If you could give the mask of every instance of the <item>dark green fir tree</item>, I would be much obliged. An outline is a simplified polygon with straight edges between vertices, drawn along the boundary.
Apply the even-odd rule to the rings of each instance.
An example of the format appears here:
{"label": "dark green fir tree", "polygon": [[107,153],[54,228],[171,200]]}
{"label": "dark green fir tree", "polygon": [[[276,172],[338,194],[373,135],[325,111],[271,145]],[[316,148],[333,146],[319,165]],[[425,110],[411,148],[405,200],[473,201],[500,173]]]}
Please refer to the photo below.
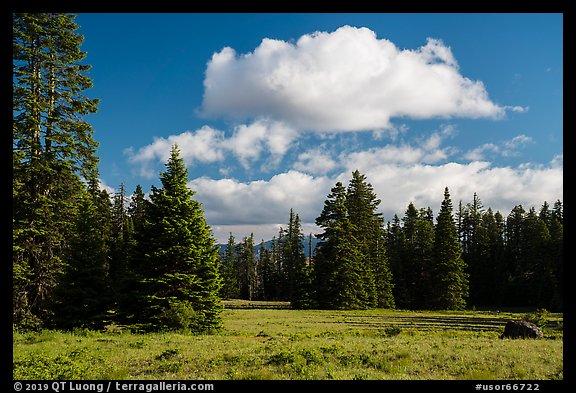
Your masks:
{"label": "dark green fir tree", "polygon": [[166,171],[161,173],[162,188],[152,187],[146,220],[143,225],[141,241],[138,245],[141,255],[137,273],[140,280],[138,297],[145,306],[136,316],[143,330],[176,330],[193,333],[214,331],[220,329],[222,324],[220,315],[222,307],[219,295],[221,281],[218,272],[218,252],[210,228],[206,223],[200,203],[193,199],[194,192],[187,187],[188,174],[178,148],[175,144],[171,150],[170,157],[166,165]]}
{"label": "dark green fir tree", "polygon": [[83,38],[77,31],[73,15],[50,13],[14,13],[13,18],[13,188],[13,319],[16,327],[40,327],[51,315],[54,291],[67,264],[64,258],[73,235],[75,216],[85,188],[80,178],[89,179],[96,176],[96,147],[91,126],[85,121],[84,116],[96,112],[97,100],[84,96],[84,91],[92,87],[92,82],[87,73],[91,66],[82,63],[86,55],[80,48]]}
{"label": "dark green fir tree", "polygon": [[306,261],[303,242],[304,238],[301,227],[299,216],[291,208],[289,220],[288,229],[284,231],[283,242],[283,261],[284,275],[286,282],[286,297],[291,303],[292,308],[299,309],[309,308],[312,306],[311,291],[311,273]]}
{"label": "dark green fir tree", "polygon": [[111,286],[110,267],[110,248],[112,232],[111,203],[109,194],[104,190],[99,190],[96,179],[91,179],[88,191],[82,199],[79,211],[75,221],[69,248],[66,258],[67,262],[61,282],[55,290],[54,319],[54,326],[61,329],[83,328],[100,329],[111,321],[114,299]]}
{"label": "dark green fir tree", "polygon": [[458,231],[453,216],[453,209],[449,191],[447,186],[444,191],[444,198],[437,219],[435,230],[434,253],[431,272],[432,274],[432,284],[430,300],[430,307],[436,309],[447,309],[456,310],[465,308],[468,295],[468,274],[466,271],[467,266],[462,258],[462,248],[458,238]]}
{"label": "dark green fir tree", "polygon": [[255,300],[257,293],[257,289],[258,285],[257,280],[257,271],[256,273],[257,262],[254,250],[254,237],[252,232],[249,237],[244,237],[242,242],[236,245],[236,252],[238,256],[238,279],[240,294],[240,298],[248,300]]}
{"label": "dark green fir tree", "polygon": [[347,189],[346,202],[347,214],[354,229],[353,235],[358,241],[363,256],[361,266],[362,284],[365,294],[363,301],[366,308],[378,307],[389,308],[395,307],[393,292],[392,274],[389,266],[389,262],[385,246],[385,234],[382,215],[378,210],[381,200],[377,198],[372,186],[367,180],[366,176],[355,169]]}
{"label": "dark green fir tree", "polygon": [[346,190],[341,182],[337,182],[328,196],[321,214],[316,220],[316,224],[325,231],[317,236],[323,241],[317,247],[317,252],[314,267],[314,283],[316,290],[316,299],[318,307],[328,309],[367,309],[367,296],[364,286],[365,261],[361,244],[354,236],[357,231],[348,217],[346,205]]}
{"label": "dark green fir tree", "polygon": [[230,299],[239,298],[240,294],[240,291],[238,279],[238,256],[236,252],[236,246],[235,239],[232,233],[230,233],[227,245],[224,253],[221,257],[220,271],[220,275],[222,279],[221,296],[226,299]]}

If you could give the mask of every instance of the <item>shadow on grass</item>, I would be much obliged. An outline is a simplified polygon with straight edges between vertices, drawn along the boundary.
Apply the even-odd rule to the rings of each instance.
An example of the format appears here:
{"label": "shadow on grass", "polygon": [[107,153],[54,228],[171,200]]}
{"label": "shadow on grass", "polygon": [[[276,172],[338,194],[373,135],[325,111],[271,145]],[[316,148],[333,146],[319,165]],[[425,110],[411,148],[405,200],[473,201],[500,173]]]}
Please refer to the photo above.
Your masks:
{"label": "shadow on grass", "polygon": [[383,328],[391,325],[407,329],[415,329],[420,331],[457,330],[488,332],[501,331],[504,327],[509,318],[500,318],[480,317],[460,315],[413,315],[401,316],[397,315],[383,316],[345,316],[346,320],[346,324],[350,326],[372,328]]}
{"label": "shadow on grass", "polygon": [[[520,319],[520,316],[481,317],[469,315],[417,315],[401,315],[379,316],[375,315],[353,316],[345,316],[347,325],[359,327],[378,328],[392,325],[397,327],[422,331],[453,330],[487,332],[501,332],[509,320]],[[562,330],[562,323],[558,321],[547,321],[546,328],[553,330]]]}

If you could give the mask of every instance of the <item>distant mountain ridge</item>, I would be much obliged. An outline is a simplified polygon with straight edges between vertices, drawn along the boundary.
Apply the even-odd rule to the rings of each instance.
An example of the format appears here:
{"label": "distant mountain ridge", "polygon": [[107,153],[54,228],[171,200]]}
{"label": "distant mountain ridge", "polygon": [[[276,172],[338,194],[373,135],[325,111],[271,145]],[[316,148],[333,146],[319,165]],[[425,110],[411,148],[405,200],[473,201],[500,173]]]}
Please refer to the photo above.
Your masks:
{"label": "distant mountain ridge", "polygon": [[[310,254],[309,236],[305,236],[305,238],[302,242],[304,249],[304,254],[307,258]],[[313,253],[318,244],[323,241],[319,239],[314,237],[312,239],[312,247]],[[220,253],[222,256],[225,252],[227,244],[218,244],[220,249]],[[261,242],[260,242],[254,246],[254,254],[258,254],[261,246]],[[269,250],[271,249],[272,239],[264,242],[266,248]]]}

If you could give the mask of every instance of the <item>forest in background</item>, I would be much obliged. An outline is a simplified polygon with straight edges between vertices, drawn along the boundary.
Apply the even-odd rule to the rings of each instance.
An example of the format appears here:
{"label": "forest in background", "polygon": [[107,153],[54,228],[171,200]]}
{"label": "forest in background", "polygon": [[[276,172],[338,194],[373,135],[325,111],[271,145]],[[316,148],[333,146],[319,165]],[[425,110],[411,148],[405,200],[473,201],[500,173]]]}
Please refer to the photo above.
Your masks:
{"label": "forest in background", "polygon": [[[440,309],[519,307],[545,308],[558,311],[562,310],[563,238],[563,206],[559,200],[552,207],[545,201],[538,211],[533,207],[527,210],[521,205],[516,205],[506,217],[499,212],[484,208],[478,195],[474,194],[472,201],[465,204],[460,201],[452,219],[447,221],[449,231],[437,238],[442,226],[436,223],[431,208],[417,208],[410,202],[402,218],[396,215],[385,226],[378,222],[378,213],[370,210],[371,203],[365,201],[366,212],[356,221],[365,223],[372,213],[378,241],[362,245],[352,232],[346,233],[353,239],[350,247],[374,251],[378,243],[383,244],[377,267],[369,271],[369,256],[364,255],[360,257],[355,268],[350,265],[331,281],[322,281],[321,270],[330,260],[325,259],[328,245],[319,234],[320,242],[313,246],[313,234],[303,235],[299,218],[291,209],[287,227],[280,229],[278,236],[267,242],[262,241],[256,248],[253,236],[245,237],[238,243],[232,233],[221,254],[220,273],[224,282],[221,293],[224,298],[238,298],[250,300],[294,300],[293,287],[305,283],[301,292],[308,307],[349,308],[394,307],[413,310]],[[332,282],[346,282],[347,276],[357,275],[349,281],[351,289],[356,288],[362,273],[374,275],[364,279],[368,284],[372,280],[381,287],[379,303],[358,304],[352,307],[334,304],[334,299],[322,294]],[[360,173],[355,172],[347,194],[352,194],[356,184],[362,184],[362,188],[371,189],[370,185]],[[453,259],[448,259],[443,248],[454,248]],[[341,183],[332,190],[344,194]],[[300,269],[298,280],[294,279],[294,269]],[[449,202],[449,195],[445,193],[444,208]],[[450,277],[452,282],[442,282],[444,277]],[[330,206],[332,200],[327,200],[325,206]],[[323,222],[320,216],[316,223]],[[317,296],[326,296],[324,301]]]}

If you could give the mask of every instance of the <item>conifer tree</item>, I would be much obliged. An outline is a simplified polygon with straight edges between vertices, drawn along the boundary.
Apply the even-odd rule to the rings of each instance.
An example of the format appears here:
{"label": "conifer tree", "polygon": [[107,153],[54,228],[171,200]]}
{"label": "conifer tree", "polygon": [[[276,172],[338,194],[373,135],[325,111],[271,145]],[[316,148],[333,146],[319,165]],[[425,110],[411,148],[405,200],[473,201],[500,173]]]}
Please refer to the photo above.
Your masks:
{"label": "conifer tree", "polygon": [[84,190],[81,180],[96,177],[96,145],[91,127],[82,116],[96,112],[98,100],[86,97],[83,93],[93,85],[86,73],[91,67],[82,63],[86,55],[80,48],[84,37],[74,32],[77,28],[72,14],[16,13],[13,17],[13,189],[13,272],[13,308],[14,324],[23,327],[41,326],[49,317],[54,292],[66,263],[64,259],[74,227],[75,215]]}
{"label": "conifer tree", "polygon": [[132,223],[134,232],[141,232],[143,226],[146,220],[147,214],[147,204],[148,202],[145,198],[144,193],[140,184],[138,184],[135,190],[130,199],[130,202],[128,208],[128,215]]}
{"label": "conifer tree", "polygon": [[405,249],[405,242],[404,231],[401,225],[401,221],[397,214],[394,214],[392,222],[388,222],[386,230],[386,248],[388,253],[390,266],[394,279],[394,284],[393,293],[396,305],[401,308],[407,308],[410,302],[408,299],[408,285],[409,281],[407,264],[404,262],[403,253]]}
{"label": "conifer tree", "polygon": [[383,221],[381,213],[377,212],[378,207],[381,202],[374,193],[372,185],[367,182],[366,176],[355,170],[352,174],[352,178],[347,188],[346,201],[347,214],[355,231],[353,235],[358,240],[363,257],[363,261],[361,265],[363,285],[365,293],[363,301],[367,308],[376,307],[393,308],[395,305],[392,290],[392,278],[385,246]]}
{"label": "conifer tree", "polygon": [[416,262],[413,264],[414,272],[413,278],[417,284],[413,287],[413,297],[414,301],[413,306],[416,309],[426,308],[427,302],[431,295],[430,289],[433,285],[433,275],[432,271],[434,250],[435,234],[432,212],[429,207],[426,209],[420,208],[416,224],[415,233],[413,246],[415,246],[411,255]]}
{"label": "conifer tree", "polygon": [[317,235],[321,242],[317,248],[317,253],[316,262],[314,266],[314,285],[316,289],[316,297],[317,303],[320,308],[339,308],[335,301],[337,289],[337,274],[336,247],[339,240],[338,235],[343,234],[339,228],[347,217],[345,204],[346,190],[341,182],[337,182],[327,197],[321,214],[315,221],[318,226],[324,229],[324,232]]}
{"label": "conifer tree", "polygon": [[546,223],[537,214],[534,207],[531,207],[528,212],[524,220],[524,234],[523,241],[525,253],[524,271],[522,273],[521,280],[525,291],[523,294],[525,302],[529,305],[542,308],[549,307],[555,295],[556,284],[552,260],[549,252],[550,236]]}
{"label": "conifer tree", "polygon": [[505,260],[505,250],[504,237],[505,225],[503,217],[500,212],[493,213],[492,209],[488,208],[482,219],[482,224],[485,229],[487,236],[488,251],[487,262],[485,268],[486,285],[489,285],[491,289],[486,295],[485,301],[487,305],[497,305],[501,304],[503,298],[502,293],[507,281],[507,274]]}
{"label": "conifer tree", "polygon": [[221,257],[220,271],[220,275],[222,279],[221,296],[226,299],[240,298],[240,291],[238,279],[238,257],[236,253],[236,247],[235,238],[231,232],[224,253]]}
{"label": "conifer tree", "polygon": [[462,250],[461,246],[458,240],[458,234],[453,215],[453,209],[448,188],[446,187],[444,193],[444,198],[437,219],[435,230],[434,253],[433,265],[431,270],[433,279],[433,284],[430,302],[431,307],[437,309],[463,309],[466,304],[466,299],[468,295],[468,275],[466,272],[466,266],[461,256]]}
{"label": "conifer tree", "polygon": [[144,231],[144,227],[147,220],[147,216],[148,206],[150,202],[145,199],[144,191],[139,183],[131,196],[129,204],[127,208],[127,221],[129,232],[125,251],[126,263],[124,273],[118,272],[119,277],[116,283],[117,287],[116,293],[117,313],[116,319],[119,323],[128,325],[137,324],[141,310],[147,306],[141,293],[141,286],[144,258],[143,246],[148,242],[147,235]]}
{"label": "conifer tree", "polygon": [[493,291],[492,287],[494,282],[492,261],[490,260],[489,241],[487,230],[483,221],[484,209],[478,195],[474,193],[472,203],[468,203],[459,215],[461,218],[461,224],[460,233],[463,252],[462,257],[468,267],[470,278],[470,303],[474,305],[488,305],[488,299]]}
{"label": "conifer tree", "polygon": [[545,200],[541,208],[539,214],[539,218],[545,224],[549,234],[549,241],[546,247],[546,253],[550,259],[550,273],[554,278],[554,285],[555,291],[554,300],[551,301],[550,307],[557,309],[561,303],[562,291],[560,290],[562,283],[560,277],[562,276],[563,232],[563,217],[562,204],[558,199],[554,204],[553,209]]}
{"label": "conifer tree", "polygon": [[364,273],[363,260],[363,255],[360,242],[353,236],[356,231],[348,216],[346,205],[346,190],[341,182],[337,182],[325,202],[322,213],[316,220],[316,224],[325,230],[317,236],[324,241],[318,245],[314,274],[317,299],[317,303],[320,308],[335,309],[362,309],[367,308]]}
{"label": "conifer tree", "polygon": [[550,235],[549,254],[552,261],[552,268],[555,279],[555,292],[554,297],[551,301],[550,308],[556,310],[562,310],[563,306],[563,298],[564,294],[563,285],[563,274],[564,270],[563,255],[563,207],[561,201],[557,200],[554,204],[548,225],[548,229]]}
{"label": "conifer tree", "polygon": [[161,173],[162,188],[152,187],[147,212],[147,217],[142,229],[144,234],[138,247],[142,254],[141,263],[139,267],[140,287],[139,295],[145,306],[137,316],[142,328],[148,330],[160,330],[173,329],[194,332],[204,332],[220,329],[222,322],[220,316],[222,308],[219,293],[221,283],[218,273],[218,252],[210,229],[205,221],[200,203],[193,199],[194,192],[187,187],[188,174],[178,148],[175,144],[171,150],[170,157],[166,165],[166,171]]}
{"label": "conifer tree", "polygon": [[310,298],[311,276],[306,261],[303,242],[304,238],[301,227],[299,216],[291,208],[288,228],[285,232],[283,250],[284,276],[286,280],[286,297],[291,303],[292,308],[298,309],[307,308],[311,306],[312,299]]}
{"label": "conifer tree", "polygon": [[264,289],[266,279],[269,278],[269,274],[267,274],[266,270],[267,264],[269,260],[269,251],[266,247],[264,239],[263,238],[257,248],[256,265],[256,283],[257,281],[256,298],[259,300],[267,300],[266,295]]}
{"label": "conifer tree", "polygon": [[417,241],[418,239],[418,226],[419,214],[417,209],[411,201],[408,206],[402,219],[403,225],[402,229],[404,242],[403,241],[401,252],[401,270],[402,280],[400,281],[404,286],[401,292],[405,295],[401,302],[402,306],[411,309],[415,309],[419,308],[416,297],[417,290],[423,284],[418,280],[419,272],[419,260],[417,255],[418,249]]}
{"label": "conifer tree", "polygon": [[256,296],[257,286],[257,276],[256,267],[257,263],[254,251],[254,238],[253,233],[248,237],[244,237],[242,242],[237,245],[236,247],[238,258],[238,277],[240,293],[240,298],[248,300],[254,300]]}
{"label": "conifer tree", "polygon": [[56,327],[66,329],[78,327],[100,329],[109,321],[114,299],[111,292],[110,269],[111,207],[109,194],[104,190],[100,191],[94,178],[80,204],[79,213],[74,224],[74,229],[69,248],[66,258],[67,262],[61,282],[55,291],[54,322]]}
{"label": "conifer tree", "polygon": [[376,282],[374,274],[375,266],[379,257],[377,244],[379,239],[381,220],[381,214],[375,213],[380,201],[373,192],[371,185],[366,182],[366,177],[356,170],[352,174],[352,178],[347,188],[346,201],[347,216],[354,229],[353,236],[358,240],[360,251],[362,254],[361,262],[359,266],[361,270],[362,287],[364,291],[361,301],[365,304],[365,308],[371,308],[377,306],[377,299]]}
{"label": "conifer tree", "polygon": [[343,221],[339,222],[335,228],[337,242],[334,243],[335,266],[336,266],[334,287],[335,297],[333,301],[333,308],[342,309],[365,309],[370,307],[366,300],[366,292],[363,287],[365,270],[363,265],[364,261],[360,243],[353,235],[355,231],[347,216]]}
{"label": "conifer tree", "polygon": [[308,240],[308,262],[309,266],[313,266],[313,256],[314,252],[313,247],[313,234],[311,233],[309,233]]}
{"label": "conifer tree", "polygon": [[281,289],[282,285],[282,273],[279,240],[274,235],[270,244],[270,249],[267,254],[267,263],[264,264],[265,268],[264,285],[264,292],[267,300],[282,300],[282,293]]}
{"label": "conifer tree", "polygon": [[392,225],[388,227],[387,241],[387,249],[391,257],[391,262],[395,283],[394,291],[396,304],[401,308],[416,309],[425,308],[430,297],[431,280],[431,273],[434,239],[434,229],[432,212],[430,208],[418,210],[411,201],[408,206],[402,221],[404,225],[400,227],[400,220],[396,214]]}
{"label": "conifer tree", "polygon": [[129,272],[130,256],[135,245],[133,223],[131,217],[128,215],[126,191],[123,183],[121,183],[119,191],[115,194],[112,205],[111,224],[110,257],[110,275],[111,287],[118,309],[121,298],[126,290],[127,281],[130,275]]}
{"label": "conifer tree", "polygon": [[388,251],[386,247],[386,237],[384,228],[382,226],[379,237],[375,245],[374,258],[372,261],[372,272],[374,276],[376,291],[376,307],[385,308],[395,308],[396,306],[393,291],[394,286],[393,279],[393,274],[389,264]]}
{"label": "conifer tree", "polygon": [[523,239],[525,238],[523,221],[524,222],[526,212],[521,204],[513,207],[506,218],[505,233],[505,245],[506,243],[505,256],[507,277],[507,281],[503,290],[503,294],[502,298],[506,305],[511,306],[517,306],[523,303],[522,295],[526,290],[522,277],[526,267],[525,259],[525,252]]}

